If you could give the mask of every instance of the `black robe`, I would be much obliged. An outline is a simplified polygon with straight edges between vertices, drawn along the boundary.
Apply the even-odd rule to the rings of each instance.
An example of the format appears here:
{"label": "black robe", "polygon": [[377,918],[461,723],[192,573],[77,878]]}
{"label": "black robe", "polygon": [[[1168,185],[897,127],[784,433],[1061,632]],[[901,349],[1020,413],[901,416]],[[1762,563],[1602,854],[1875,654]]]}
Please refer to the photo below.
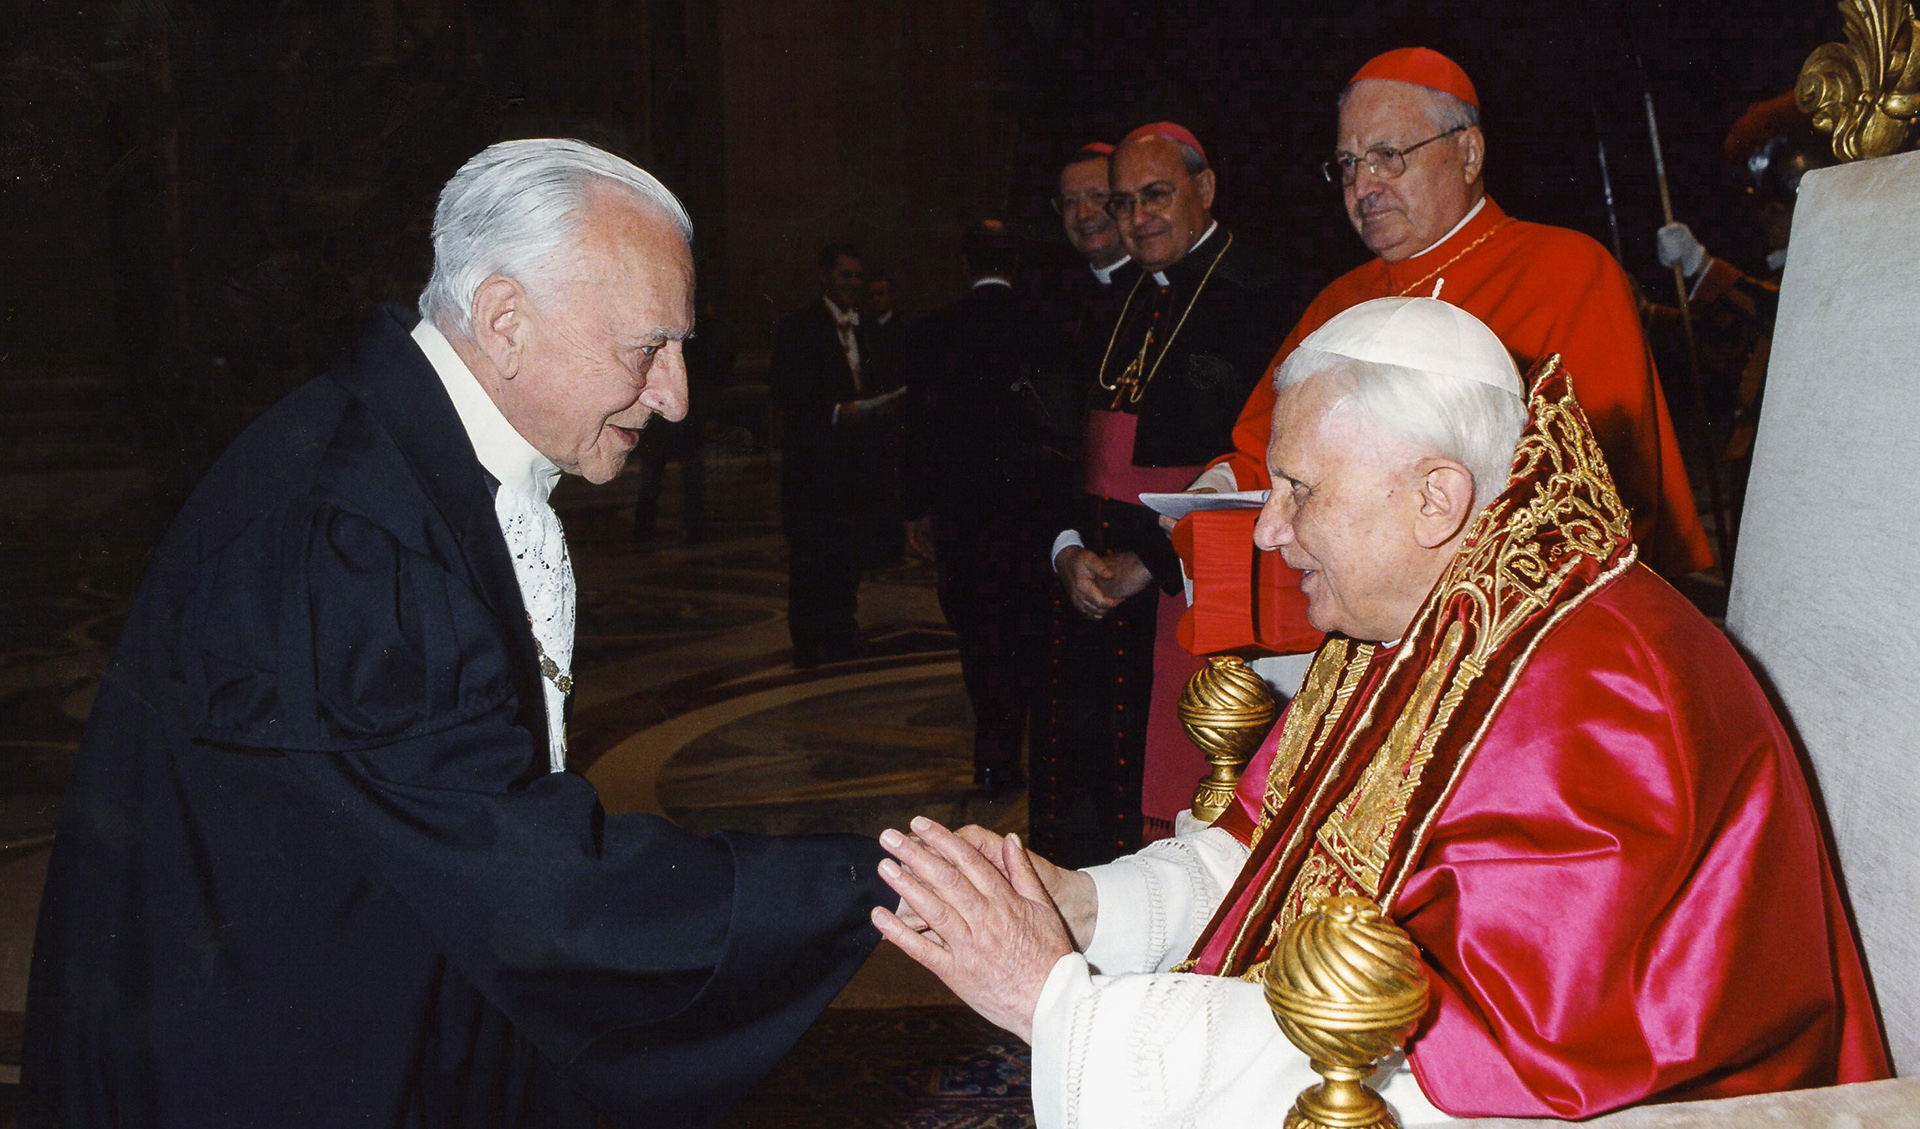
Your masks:
{"label": "black robe", "polygon": [[383,309],[346,359],[260,417],[210,471],[155,554],[89,720],[53,850],[32,970],[23,1074],[24,1127],[593,1126],[595,1106],[624,1126],[709,1126],[780,1057],[856,968],[876,940],[866,913],[889,896],[874,874],[878,845],[854,836],[691,835],[652,815],[607,816],[581,775],[549,772],[544,706],[529,627],[483,471],[441,382],[408,334],[411,316]]}
{"label": "black robe", "polygon": [[[1155,582],[1095,622],[1085,619],[1058,593],[1042,692],[1036,695],[1031,736],[1030,835],[1035,849],[1058,864],[1075,867],[1104,862],[1139,847],[1143,834],[1141,798],[1160,594],[1183,590],[1179,560],[1155,513],[1136,503],[1078,492],[1070,525],[1093,553],[1135,552],[1151,572]],[[1114,316],[1084,341],[1081,383],[1085,409],[1124,411],[1137,416],[1132,462],[1137,467],[1200,467],[1231,446],[1231,431],[1242,405],[1301,309],[1297,283],[1289,276],[1253,268],[1257,256],[1222,225],[1181,261],[1164,270],[1165,287],[1151,274],[1133,274]],[[1144,353],[1150,375],[1137,401],[1107,389],[1141,351],[1151,327],[1155,344]]]}

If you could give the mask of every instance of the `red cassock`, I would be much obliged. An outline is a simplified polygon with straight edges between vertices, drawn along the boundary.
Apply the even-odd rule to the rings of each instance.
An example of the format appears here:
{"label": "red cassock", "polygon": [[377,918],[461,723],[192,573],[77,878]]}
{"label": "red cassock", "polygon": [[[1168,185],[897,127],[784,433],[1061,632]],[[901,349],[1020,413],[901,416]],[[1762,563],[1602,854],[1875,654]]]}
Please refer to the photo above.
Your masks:
{"label": "red cassock", "polygon": [[[1665,583],[1638,566],[1602,588],[1544,637],[1447,800],[1414,869],[1388,911],[1417,941],[1431,971],[1435,1003],[1411,1045],[1410,1058],[1424,1093],[1449,1115],[1585,1118],[1635,1103],[1729,1096],[1883,1078],[1890,1074],[1881,1032],[1801,764],[1759,686],[1726,638]],[[1244,776],[1239,802],[1218,824],[1245,840],[1258,814],[1275,741],[1271,739]],[[1355,701],[1366,698],[1392,653],[1382,649]],[[1216,923],[1242,911],[1237,888]],[[1219,932],[1196,953],[1204,972]]]}
{"label": "red cassock", "polygon": [[[1374,258],[1323,288],[1278,350],[1275,366],[1331,317],[1364,301],[1391,296],[1431,296],[1437,283],[1444,283],[1439,296],[1484,321],[1515,355],[1523,372],[1553,352],[1561,355],[1624,501],[1633,513],[1633,532],[1644,561],[1666,575],[1679,575],[1712,565],[1712,558],[1627,278],[1598,242],[1573,230],[1511,219],[1490,196],[1466,225],[1434,249],[1395,265]],[[1196,586],[1195,605],[1184,633],[1200,653],[1265,642],[1267,650],[1299,650],[1285,642],[1304,623],[1262,623],[1256,633],[1246,622],[1256,618],[1242,560],[1229,561],[1226,573],[1190,557],[1187,562]],[[1217,461],[1231,466],[1241,490],[1267,489],[1266,452],[1275,393],[1265,379],[1253,389],[1234,430],[1234,452]],[[1248,510],[1195,515],[1195,541],[1245,545],[1254,517]],[[1299,577],[1265,556],[1257,567],[1270,620],[1275,606],[1303,615],[1299,601],[1286,598]],[[1205,630],[1209,618],[1223,630]]]}

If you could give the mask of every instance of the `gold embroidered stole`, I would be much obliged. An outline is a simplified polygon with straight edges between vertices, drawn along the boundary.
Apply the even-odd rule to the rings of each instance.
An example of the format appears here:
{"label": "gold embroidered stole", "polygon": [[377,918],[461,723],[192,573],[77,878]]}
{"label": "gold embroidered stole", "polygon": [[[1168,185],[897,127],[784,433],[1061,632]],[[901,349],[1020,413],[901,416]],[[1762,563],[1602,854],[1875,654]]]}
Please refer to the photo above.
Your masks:
{"label": "gold embroidered stole", "polygon": [[1333,896],[1357,894],[1377,900],[1388,913],[1434,822],[1537,644],[1590,594],[1633,565],[1630,522],[1557,355],[1538,364],[1530,380],[1529,417],[1506,489],[1477,519],[1398,646],[1385,655],[1374,646],[1333,635],[1323,644],[1283,721],[1247,863],[1183,967],[1208,974],[1258,976],[1274,939],[1300,914]]}

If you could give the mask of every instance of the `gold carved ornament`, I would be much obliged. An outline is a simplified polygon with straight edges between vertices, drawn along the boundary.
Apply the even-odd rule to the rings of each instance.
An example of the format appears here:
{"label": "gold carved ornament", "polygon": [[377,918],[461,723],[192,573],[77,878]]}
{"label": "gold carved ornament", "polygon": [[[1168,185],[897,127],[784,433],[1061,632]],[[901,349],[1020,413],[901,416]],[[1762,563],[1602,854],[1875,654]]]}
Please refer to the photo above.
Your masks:
{"label": "gold carved ornament", "polygon": [[1832,134],[1832,152],[1844,162],[1894,154],[1906,145],[1920,109],[1920,26],[1910,0],[1844,0],[1838,6],[1845,25],[1847,43],[1828,43],[1815,50],[1803,65],[1795,85],[1795,105],[1812,116],[1815,127]]}
{"label": "gold carved ornament", "polygon": [[1176,710],[1190,740],[1199,748],[1209,763],[1210,771],[1197,787],[1191,809],[1194,817],[1204,823],[1212,823],[1231,805],[1243,769],[1271,728],[1279,710],[1266,683],[1240,658],[1230,655],[1215,655],[1191,677],[1179,700]]}
{"label": "gold carved ornament", "polygon": [[1379,1060],[1396,1051],[1412,1033],[1427,1009],[1430,993],[1427,971],[1410,936],[1383,916],[1375,903],[1359,897],[1338,897],[1294,921],[1279,942],[1264,970],[1264,995],[1284,1035],[1306,1055],[1323,1082],[1302,1092],[1285,1119],[1285,1129],[1391,1129],[1399,1123],[1389,1106],[1365,1082]]}

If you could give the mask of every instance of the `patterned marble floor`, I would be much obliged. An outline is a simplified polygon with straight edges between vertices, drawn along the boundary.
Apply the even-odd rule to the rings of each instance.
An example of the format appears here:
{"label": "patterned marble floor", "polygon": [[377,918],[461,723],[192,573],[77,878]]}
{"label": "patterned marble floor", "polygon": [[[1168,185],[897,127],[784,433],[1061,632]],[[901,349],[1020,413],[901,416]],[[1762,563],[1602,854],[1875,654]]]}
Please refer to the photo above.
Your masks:
{"label": "patterned marble floor", "polygon": [[[929,566],[907,561],[872,574],[861,590],[860,620],[876,654],[807,672],[793,671],[785,624],[785,544],[778,531],[774,468],[762,457],[736,454],[716,461],[709,474],[710,521],[705,541],[685,544],[673,471],[662,497],[661,537],[644,545],[629,540],[634,481],[631,474],[603,488],[568,479],[554,497],[569,534],[581,590],[573,751],[610,811],[652,811],[701,832],[727,827],[772,832],[835,830],[874,834],[921,811],[945,820],[1024,830],[1024,795],[989,803],[970,787],[970,718],[950,637],[937,609]],[[59,802],[82,725],[150,544],[152,521],[117,497],[110,507],[77,504],[0,520],[0,735],[0,1083],[12,1081],[34,915]],[[838,1002],[853,1007],[926,1006],[953,1002],[942,986],[884,945]]]}

